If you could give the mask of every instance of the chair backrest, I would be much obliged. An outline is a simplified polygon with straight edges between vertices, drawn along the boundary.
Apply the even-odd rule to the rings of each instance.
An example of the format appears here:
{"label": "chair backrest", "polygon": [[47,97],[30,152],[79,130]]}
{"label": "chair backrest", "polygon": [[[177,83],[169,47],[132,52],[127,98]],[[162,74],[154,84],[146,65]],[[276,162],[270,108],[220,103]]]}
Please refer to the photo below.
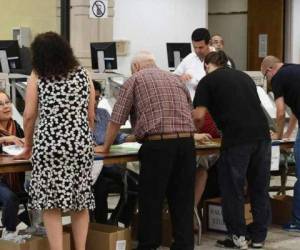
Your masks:
{"label": "chair backrest", "polygon": [[0,89],[3,90],[10,96],[10,88],[8,74],[6,73],[0,73]]}
{"label": "chair backrest", "polygon": [[13,118],[21,127],[23,130],[23,118],[22,116],[16,108],[14,104],[12,107],[13,111],[12,114],[13,112]]}

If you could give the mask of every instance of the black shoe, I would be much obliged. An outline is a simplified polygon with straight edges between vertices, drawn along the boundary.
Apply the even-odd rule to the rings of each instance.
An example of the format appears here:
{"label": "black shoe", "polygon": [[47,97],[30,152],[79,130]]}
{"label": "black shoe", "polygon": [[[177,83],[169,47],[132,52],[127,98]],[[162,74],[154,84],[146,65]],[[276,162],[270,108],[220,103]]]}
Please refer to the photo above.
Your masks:
{"label": "black shoe", "polygon": [[218,247],[225,248],[242,249],[248,249],[247,241],[246,241],[244,236],[241,236],[239,237],[235,235],[231,236],[233,237],[228,236],[223,240],[219,240],[216,242],[216,246]]}
{"label": "black shoe", "polygon": [[216,245],[217,247],[228,248],[234,248],[235,245],[232,239],[228,237],[227,237],[223,240],[217,240]]}
{"label": "black shoe", "polygon": [[19,214],[18,217],[19,220],[24,223],[29,227],[31,226],[31,223],[28,212],[26,211],[28,210],[25,210]]}

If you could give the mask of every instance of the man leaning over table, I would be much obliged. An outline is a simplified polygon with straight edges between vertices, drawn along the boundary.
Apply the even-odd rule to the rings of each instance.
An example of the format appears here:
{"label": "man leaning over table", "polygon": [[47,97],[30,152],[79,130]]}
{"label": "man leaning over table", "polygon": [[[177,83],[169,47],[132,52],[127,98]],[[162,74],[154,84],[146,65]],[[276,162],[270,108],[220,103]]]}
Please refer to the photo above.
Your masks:
{"label": "man leaning over table", "polygon": [[[300,117],[300,64],[285,64],[276,57],[272,56],[266,56],[262,62],[261,67],[261,72],[271,84],[272,90],[274,94],[276,107],[276,114],[277,132],[272,135],[273,139],[289,138],[291,135]],[[300,134],[298,130],[294,148],[294,151],[296,163],[296,174],[297,180],[294,186],[293,212],[291,222],[283,226],[283,229],[290,231],[295,231],[300,232],[300,179],[299,181],[300,173]],[[285,116],[286,105],[288,105],[291,109],[293,113],[290,117],[289,126],[284,134]]]}
{"label": "man leaning over table", "polygon": [[[194,192],[194,180],[196,161],[193,134],[195,129],[191,115],[192,108],[189,93],[178,77],[168,72],[161,70],[156,66],[154,56],[150,53],[145,51],[137,54],[134,58],[131,65],[133,75],[124,84],[120,90],[119,96],[113,110],[106,134],[104,145],[96,147],[96,152],[108,152],[121,126],[130,115],[133,132],[139,142],[143,142],[138,154],[141,165],[139,186],[139,203],[138,250],[157,249],[160,245],[161,233],[161,213],[164,199],[167,195],[170,210],[173,229],[173,236],[174,240],[171,249],[185,250],[194,249],[193,222]],[[207,139],[207,135],[203,134],[201,139]]]}
{"label": "man leaning over table", "polygon": [[[228,59],[226,55],[223,51],[209,53],[205,58],[204,64],[208,74],[200,81],[197,87],[194,102],[195,109],[193,115],[196,126],[200,126],[203,121],[207,110],[210,112],[222,134],[222,141],[218,166],[219,182],[222,200],[222,212],[225,224],[228,230],[226,240],[217,240],[217,246],[224,248],[247,249],[249,244],[252,248],[263,248],[267,233],[270,220],[270,209],[268,189],[269,189],[271,144],[267,119],[262,109],[255,84],[249,76],[240,71],[228,68],[227,63]],[[253,223],[246,227],[244,215],[244,187],[247,179],[248,189],[253,217]],[[250,242],[245,240],[248,234]]]}

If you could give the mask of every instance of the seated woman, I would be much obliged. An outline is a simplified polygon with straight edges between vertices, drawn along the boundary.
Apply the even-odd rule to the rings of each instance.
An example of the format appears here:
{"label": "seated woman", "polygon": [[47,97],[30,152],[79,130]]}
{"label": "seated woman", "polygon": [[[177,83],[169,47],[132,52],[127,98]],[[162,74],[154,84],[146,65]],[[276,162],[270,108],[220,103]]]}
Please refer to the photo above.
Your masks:
{"label": "seated woman", "polygon": [[[10,239],[16,236],[16,229],[18,218],[19,200],[16,194],[18,192],[24,192],[23,184],[24,182],[24,173],[11,173],[7,174],[0,174],[0,201],[2,208],[2,224],[4,228],[2,235],[2,238],[6,239]],[[2,151],[2,146],[12,144],[23,145],[23,142],[21,138],[23,138],[24,134],[22,129],[17,122],[12,119],[12,107],[11,102],[9,98],[4,91],[0,91],[0,137],[1,153]]]}

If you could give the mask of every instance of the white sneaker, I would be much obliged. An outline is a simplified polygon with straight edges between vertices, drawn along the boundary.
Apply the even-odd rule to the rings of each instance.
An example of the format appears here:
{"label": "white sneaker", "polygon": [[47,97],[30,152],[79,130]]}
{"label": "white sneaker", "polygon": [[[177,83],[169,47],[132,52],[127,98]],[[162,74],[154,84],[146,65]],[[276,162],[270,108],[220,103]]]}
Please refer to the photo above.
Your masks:
{"label": "white sneaker", "polygon": [[32,236],[27,234],[23,235],[18,235],[18,231],[8,231],[5,229],[3,229],[2,235],[1,239],[4,240],[10,241],[14,242],[18,244],[25,243],[27,239],[30,239],[31,237]]}
{"label": "white sneaker", "polygon": [[238,237],[237,235],[233,235],[232,238],[233,241],[237,248],[238,246],[238,249],[248,249],[248,245],[246,240],[245,237],[246,236],[240,236]]}
{"label": "white sneaker", "polygon": [[8,231],[4,228],[2,232],[2,236],[1,239],[6,240],[14,240],[18,234],[18,232],[16,231]]}

